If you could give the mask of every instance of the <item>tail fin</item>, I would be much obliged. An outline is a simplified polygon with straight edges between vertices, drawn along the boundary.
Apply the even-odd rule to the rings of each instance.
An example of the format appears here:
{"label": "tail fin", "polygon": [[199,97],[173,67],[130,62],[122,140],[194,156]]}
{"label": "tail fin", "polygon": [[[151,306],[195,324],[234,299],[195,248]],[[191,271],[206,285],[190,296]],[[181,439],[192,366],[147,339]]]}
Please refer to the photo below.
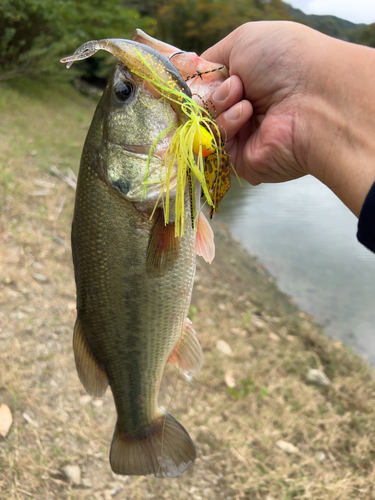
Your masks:
{"label": "tail fin", "polygon": [[157,477],[178,477],[195,461],[196,455],[195,447],[189,435],[182,425],[169,414],[166,413],[154,421],[153,426],[139,434],[128,435],[120,432],[116,424],[110,452],[110,462],[112,469],[116,474],[131,475],[144,475],[153,474]]}

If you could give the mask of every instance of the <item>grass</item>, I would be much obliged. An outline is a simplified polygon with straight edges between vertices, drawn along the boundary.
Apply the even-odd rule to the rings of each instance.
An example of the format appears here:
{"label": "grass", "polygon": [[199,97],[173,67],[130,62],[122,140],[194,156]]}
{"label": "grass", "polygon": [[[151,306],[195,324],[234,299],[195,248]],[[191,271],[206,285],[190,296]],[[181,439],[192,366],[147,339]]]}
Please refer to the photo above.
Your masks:
{"label": "grass", "polygon": [[[214,224],[217,254],[211,267],[199,259],[190,315],[204,352],[204,369],[190,382],[179,379],[175,392],[176,370],[168,364],[161,388],[161,403],[166,407],[172,395],[171,412],[188,430],[196,444],[198,457],[194,467],[178,479],[160,480],[149,477],[117,477],[110,471],[108,456],[116,415],[110,392],[100,402],[86,397],[75,371],[71,342],[75,313],[75,292],[69,240],[75,190],[49,173],[49,166],[56,165],[64,174],[69,167],[77,172],[80,153],[96,103],[80,96],[70,88],[53,88],[24,80],[1,85],[0,160],[0,403],[6,403],[12,411],[14,422],[7,439],[0,439],[0,497],[6,499],[167,499],[300,499],[331,500],[368,499],[374,497],[375,421],[375,387],[373,371],[346,347],[325,337],[311,318],[296,308],[288,297],[280,293],[268,273],[231,238],[223,227]],[[63,476],[61,468],[69,464],[79,464],[84,482],[81,487],[73,487]],[[323,370],[331,381],[331,386],[323,387],[307,382],[306,375],[310,367]],[[216,347],[217,340],[225,340],[232,349],[232,356],[223,355]],[[294,452],[289,453],[278,446],[281,440],[295,445]],[[225,381],[229,371],[236,384],[231,391]]]}

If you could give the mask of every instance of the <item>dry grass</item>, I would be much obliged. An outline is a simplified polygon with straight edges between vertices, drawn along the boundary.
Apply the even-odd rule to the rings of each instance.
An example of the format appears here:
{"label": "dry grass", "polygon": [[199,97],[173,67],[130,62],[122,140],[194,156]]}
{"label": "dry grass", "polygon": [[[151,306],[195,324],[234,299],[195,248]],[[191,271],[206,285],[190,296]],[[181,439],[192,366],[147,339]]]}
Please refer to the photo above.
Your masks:
{"label": "dry grass", "polygon": [[[32,88],[32,82],[24,82],[12,90],[5,86],[1,88],[0,202],[0,400],[12,409],[14,423],[8,437],[0,440],[0,497],[6,499],[194,499],[341,499],[374,499],[375,407],[375,385],[372,371],[345,347],[324,337],[317,326],[280,293],[266,271],[220,228],[216,227],[217,255],[211,267],[199,260],[191,315],[205,354],[204,368],[191,384],[180,378],[175,391],[176,371],[168,365],[162,387],[161,402],[166,406],[172,396],[171,412],[187,429],[197,445],[198,458],[193,469],[177,479],[132,478],[113,476],[107,460],[115,419],[115,409],[109,393],[100,401],[87,397],[76,375],[71,345],[72,328],[75,317],[75,297],[69,239],[74,193],[68,185],[45,172],[53,164],[63,171],[70,167],[76,170],[80,151],[95,105],[69,90]],[[68,464],[80,464],[84,481],[83,486],[75,487],[65,480],[60,468]],[[311,368],[322,368],[333,383],[327,388],[306,383],[306,373]],[[224,355],[216,347],[216,340],[224,340],[231,346],[232,356]],[[277,446],[279,439],[294,444],[294,453],[288,453]],[[237,386],[230,391],[225,382],[229,371]]]}

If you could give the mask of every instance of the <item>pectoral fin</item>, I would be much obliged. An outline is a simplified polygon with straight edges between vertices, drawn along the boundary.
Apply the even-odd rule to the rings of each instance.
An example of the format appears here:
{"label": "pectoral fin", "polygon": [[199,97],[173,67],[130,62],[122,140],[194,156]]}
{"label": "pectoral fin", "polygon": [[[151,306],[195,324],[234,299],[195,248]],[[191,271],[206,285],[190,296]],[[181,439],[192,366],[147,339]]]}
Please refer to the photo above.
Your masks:
{"label": "pectoral fin", "polygon": [[165,225],[163,210],[159,210],[153,227],[150,234],[149,242],[147,252],[146,266],[147,274],[154,276],[159,276],[167,270],[172,269],[178,257],[179,252],[180,238],[175,237],[175,223],[171,222]]}
{"label": "pectoral fin", "polygon": [[182,334],[175,347],[169,356],[168,361],[174,364],[185,376],[190,378],[196,375],[200,370],[203,363],[203,355],[201,347],[197,338],[195,330],[192,327],[192,322],[186,317]]}
{"label": "pectoral fin", "polygon": [[200,211],[198,218],[197,230],[196,237],[196,253],[204,258],[206,262],[211,263],[215,255],[215,251],[214,234],[210,225],[205,216]]}
{"label": "pectoral fin", "polygon": [[80,380],[88,393],[93,396],[102,398],[108,386],[108,381],[106,373],[104,369],[97,361],[92,352],[88,342],[84,334],[79,318],[77,318],[74,329],[73,340],[73,347],[77,371]]}

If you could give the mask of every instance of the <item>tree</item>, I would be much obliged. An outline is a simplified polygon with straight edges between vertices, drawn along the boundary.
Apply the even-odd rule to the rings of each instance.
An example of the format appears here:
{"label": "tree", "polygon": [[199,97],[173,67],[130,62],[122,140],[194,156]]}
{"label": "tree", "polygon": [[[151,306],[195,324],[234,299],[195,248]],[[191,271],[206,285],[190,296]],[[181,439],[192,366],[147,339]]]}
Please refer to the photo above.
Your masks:
{"label": "tree", "polygon": [[[120,4],[119,0],[106,0],[105,4],[100,0],[3,0],[0,4],[0,79],[10,78],[21,74],[35,77],[62,74],[59,59],[74,52],[77,47],[88,40],[113,37],[129,38],[134,27],[142,27],[150,32],[154,26],[154,21],[149,18],[142,18],[136,10],[131,10]],[[103,55],[102,61],[106,60]]]}
{"label": "tree", "polygon": [[369,46],[375,48],[375,23],[374,23],[370,25],[361,33],[361,35],[359,38],[358,43]]}

